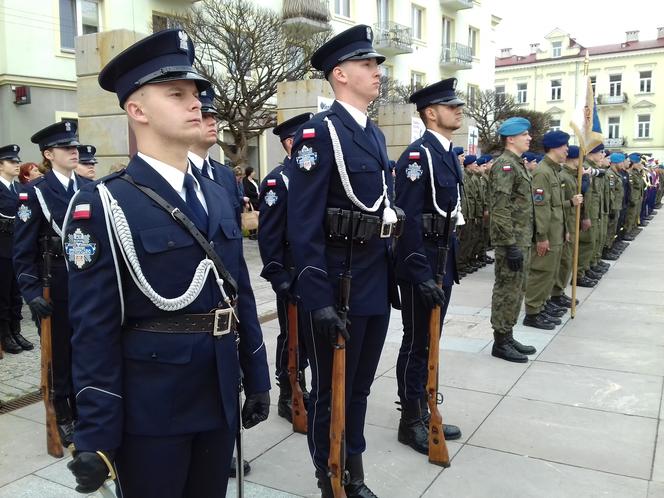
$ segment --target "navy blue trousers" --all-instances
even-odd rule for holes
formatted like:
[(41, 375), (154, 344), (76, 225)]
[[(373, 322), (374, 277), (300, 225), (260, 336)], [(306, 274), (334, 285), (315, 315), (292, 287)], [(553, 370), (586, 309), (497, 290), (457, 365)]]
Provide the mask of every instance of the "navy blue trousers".
[[(346, 344), (346, 445), (347, 455), (355, 455), (363, 453), (366, 448), (364, 429), (367, 401), (385, 340), (389, 319), (389, 312), (383, 315), (367, 316), (349, 316), (350, 323), (349, 330), (350, 339)], [(328, 340), (318, 335), (314, 329), (310, 312), (303, 317), (302, 322), (307, 350), (312, 372), (312, 384), (308, 407), (308, 443), (313, 462), (317, 469), (326, 471), (329, 451), (330, 406), (331, 396), (331, 379), (333, 350)]]
[(12, 260), (8, 258), (0, 258), (0, 322), (6, 322), (8, 323), (20, 321), (22, 317), (21, 313), (22, 301), (20, 291), (15, 276)]
[[(398, 394), (400, 399), (414, 400), (424, 397), (427, 375), (430, 309), (426, 308), (416, 287), (409, 282), (399, 281), (402, 305), (403, 336), (396, 367)], [(441, 331), (451, 296), (452, 286), (442, 288), (446, 296), (446, 303), (441, 312)]]

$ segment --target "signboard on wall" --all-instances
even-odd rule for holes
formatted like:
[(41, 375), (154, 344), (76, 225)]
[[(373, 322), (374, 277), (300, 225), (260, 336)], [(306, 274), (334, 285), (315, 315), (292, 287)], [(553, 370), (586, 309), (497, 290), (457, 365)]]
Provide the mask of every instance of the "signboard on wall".
[(479, 137), (478, 128), (474, 126), (468, 126), (468, 137), (467, 150), (466, 154), (477, 155), (479, 150)]
[(412, 117), (411, 126), (411, 143), (418, 139), (423, 135), (426, 130), (426, 128), (422, 120), (418, 117)]

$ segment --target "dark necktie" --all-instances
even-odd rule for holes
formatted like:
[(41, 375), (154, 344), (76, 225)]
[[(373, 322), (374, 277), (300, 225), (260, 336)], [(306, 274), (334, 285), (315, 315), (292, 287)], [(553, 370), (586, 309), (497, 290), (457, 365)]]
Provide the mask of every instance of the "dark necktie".
[(74, 189), (74, 183), (73, 179), (70, 179), (68, 184), (67, 191), (66, 189), (68, 197), (72, 198), (75, 192)]
[(204, 160), (202, 168), (202, 173), (205, 177), (210, 178), (212, 178), (210, 174), (210, 166), (207, 160), (208, 159)]
[(370, 141), (377, 150), (380, 150), (380, 143), (376, 135), (376, 133), (374, 129), (374, 126), (369, 119), (367, 119), (366, 126), (364, 130)]
[(10, 190), (16, 197), (17, 193), (16, 188), (15, 186), (15, 183), (12, 181), (10, 184)]
[(190, 174), (185, 174), (184, 181), (186, 200), (185, 202), (193, 214), (192, 220), (199, 230), (203, 232), (207, 232), (207, 227), (208, 223), (207, 214), (202, 204), (199, 200), (195, 188), (195, 182), (194, 177)]

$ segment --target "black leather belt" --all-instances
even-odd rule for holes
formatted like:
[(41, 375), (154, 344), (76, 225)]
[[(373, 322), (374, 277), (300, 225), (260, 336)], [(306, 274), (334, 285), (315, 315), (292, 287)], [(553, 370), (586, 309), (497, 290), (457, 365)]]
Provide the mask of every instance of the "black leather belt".
[(210, 333), (214, 336), (223, 336), (237, 330), (237, 322), (233, 308), (216, 309), (213, 313), (203, 314), (192, 314), (166, 315), (162, 317), (151, 319), (144, 319), (130, 320), (126, 323), (125, 328), (135, 330), (162, 333)]
[[(424, 238), (427, 239), (436, 240), (444, 234), (444, 227), (446, 218), (435, 213), (422, 213), (422, 226)], [(450, 233), (454, 232), (455, 230), (457, 220), (457, 216), (453, 216), (450, 221), (451, 222)]]
[(398, 222), (391, 224), (384, 223), (382, 219), (378, 216), (367, 214), (363, 212), (346, 210), (339, 208), (327, 208), (325, 223), (328, 238), (332, 240), (345, 240), (349, 234), (351, 215), (353, 220), (353, 241), (363, 243), (375, 236), (382, 238), (399, 237), (402, 232), (402, 228), (405, 217), (404, 211), (394, 206)]

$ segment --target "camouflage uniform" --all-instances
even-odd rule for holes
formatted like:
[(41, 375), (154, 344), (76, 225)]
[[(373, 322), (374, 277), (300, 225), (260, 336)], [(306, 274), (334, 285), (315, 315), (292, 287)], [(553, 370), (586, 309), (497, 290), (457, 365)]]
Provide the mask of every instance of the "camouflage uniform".
[(623, 202), (624, 191), (623, 190), (623, 184), (617, 171), (617, 170), (612, 167), (607, 174), (606, 181), (609, 187), (609, 212), (608, 216), (609, 222), (607, 229), (607, 235), (605, 245), (605, 249), (611, 250), (617, 234), (618, 223), (620, 212)]
[(561, 169), (559, 176), (561, 182), (560, 184), (563, 195), (563, 207), (564, 209), (566, 230), (569, 235), (569, 241), (564, 243), (562, 248), (560, 265), (555, 277), (553, 288), (551, 293), (554, 297), (563, 295), (572, 275), (573, 255), (576, 232), (575, 226), (576, 220), (576, 208), (572, 203), (571, 199), (578, 191), (577, 169), (564, 165)]
[(601, 259), (602, 253), (606, 242), (608, 226), (608, 217), (610, 209), (609, 205), (610, 201), (610, 186), (605, 175), (609, 172), (607, 168), (601, 168), (604, 175), (598, 177), (597, 187), (599, 191), (600, 202), (599, 209), (600, 216), (599, 221), (599, 230), (597, 243), (594, 247), (593, 260), (592, 258), (593, 265), (598, 263)]
[[(600, 199), (598, 198), (597, 187), (593, 187), (599, 178), (595, 176), (590, 176), (590, 185), (584, 194), (584, 198), (582, 210), (582, 219), (591, 219), (591, 228), (580, 232), (579, 237), (579, 248), (577, 274), (579, 278), (583, 277), (590, 268), (594, 252), (595, 243), (598, 241)], [(597, 168), (597, 164), (587, 159), (584, 162), (584, 168)]]
[(626, 216), (625, 229), (626, 233), (630, 233), (638, 226), (643, 195), (643, 190), (644, 186), (641, 172), (633, 168), (629, 173), (630, 195), (630, 201)]
[(462, 203), (462, 210), (465, 220), (465, 225), (462, 226), (460, 236), (460, 245), (458, 263), (462, 272), (471, 270), (472, 252), (475, 244), (476, 236), (476, 216), (479, 193), (475, 175), (468, 170), (464, 168), (463, 183), (464, 185)]

